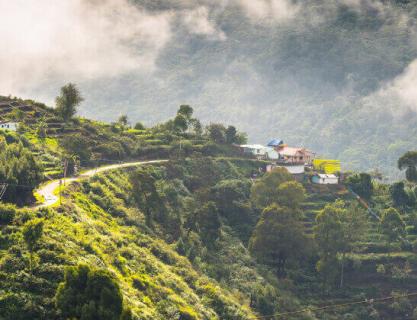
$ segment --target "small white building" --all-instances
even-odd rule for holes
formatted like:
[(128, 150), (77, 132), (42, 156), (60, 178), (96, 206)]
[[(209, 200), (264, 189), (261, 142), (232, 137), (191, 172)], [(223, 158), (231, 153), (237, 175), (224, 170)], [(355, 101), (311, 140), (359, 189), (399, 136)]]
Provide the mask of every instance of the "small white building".
[(274, 149), (270, 147), (265, 147), (266, 151), (266, 159), (269, 160), (277, 160), (279, 159), (279, 155), (277, 151)]
[(17, 123), (13, 122), (0, 122), (0, 130), (11, 131), (17, 131)]
[(290, 174), (295, 175), (305, 174), (305, 169), (304, 165), (284, 165), (270, 164), (266, 166), (266, 172), (270, 172), (274, 169), (278, 167), (281, 167), (286, 169)]
[(312, 182), (318, 184), (337, 184), (339, 183), (339, 179), (336, 175), (332, 174), (317, 174), (312, 177)]
[(240, 147), (243, 151), (244, 153), (251, 154), (258, 157), (265, 157), (267, 152), (267, 148), (262, 145), (258, 144), (255, 144), (251, 145), (240, 145)]

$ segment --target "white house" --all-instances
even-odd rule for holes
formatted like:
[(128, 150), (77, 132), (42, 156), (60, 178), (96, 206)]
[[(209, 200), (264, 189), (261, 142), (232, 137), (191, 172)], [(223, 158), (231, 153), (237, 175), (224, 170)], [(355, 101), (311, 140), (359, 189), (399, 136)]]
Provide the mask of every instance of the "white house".
[(265, 157), (267, 153), (267, 148), (262, 145), (258, 144), (255, 144), (251, 145), (240, 145), (240, 147), (243, 151), (245, 153), (251, 154), (258, 157)]
[(279, 159), (279, 155), (277, 151), (274, 149), (270, 147), (265, 147), (266, 153), (266, 159), (271, 160), (277, 160)]
[(318, 184), (338, 184), (339, 182), (339, 180), (337, 176), (333, 174), (316, 174), (316, 175), (312, 177), (312, 182)]
[(17, 123), (13, 122), (0, 122), (0, 130), (6, 130), (13, 131), (17, 131)]
[(305, 173), (305, 166), (303, 165), (284, 165), (270, 164), (266, 166), (266, 170), (267, 172), (271, 172), (274, 168), (281, 167), (286, 169), (290, 174), (295, 175), (300, 175)]

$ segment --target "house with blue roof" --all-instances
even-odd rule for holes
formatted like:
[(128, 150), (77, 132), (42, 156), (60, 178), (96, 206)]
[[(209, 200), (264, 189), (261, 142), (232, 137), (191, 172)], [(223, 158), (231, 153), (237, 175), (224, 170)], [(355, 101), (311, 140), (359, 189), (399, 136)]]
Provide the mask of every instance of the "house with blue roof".
[(267, 146), (272, 147), (276, 147), (280, 146), (284, 144), (284, 141), (279, 139), (272, 139), (267, 145)]

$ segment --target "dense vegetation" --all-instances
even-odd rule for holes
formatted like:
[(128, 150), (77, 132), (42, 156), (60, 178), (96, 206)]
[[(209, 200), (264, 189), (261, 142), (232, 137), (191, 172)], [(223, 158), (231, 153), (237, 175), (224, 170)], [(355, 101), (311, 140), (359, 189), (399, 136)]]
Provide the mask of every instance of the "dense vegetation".
[[(408, 171), (407, 180), (385, 185), (367, 173), (349, 174), (342, 184), (334, 186), (313, 185), (307, 176), (298, 182), (282, 167), (265, 174), (266, 161), (241, 157), (232, 144), (244, 142), (245, 136), (233, 127), (214, 123), (204, 128), (193, 115), (193, 109), (184, 105), (179, 108), (175, 118), (152, 128), (136, 125), (137, 129), (130, 129), (124, 116), (111, 126), (73, 117), (64, 120), (62, 114), (39, 105), (8, 101), (2, 117), (19, 116), (21, 124), (17, 133), (2, 132), (0, 160), (9, 183), (35, 185), (41, 181), (43, 173), (50, 175), (46, 159), (66, 160), (72, 164), (72, 169), (100, 164), (108, 148), (97, 151), (97, 145), (129, 140), (124, 155), (116, 159), (169, 158), (168, 162), (106, 172), (65, 186), (62, 204), (48, 208), (34, 209), (4, 203), (11, 202), (22, 206), (30, 193), (9, 192), (0, 206), (0, 319), (108, 319), (249, 320), (255, 317), (300, 310), (309, 307), (313, 310), (288, 315), (287, 319), (411, 319), (417, 317), (417, 304), (405, 294), (414, 292), (417, 280), (413, 271), (417, 264), (417, 189), (414, 178), (415, 152), (407, 152), (398, 160), (398, 168)], [(315, 306), (335, 304), (387, 296), (393, 299), (314, 311)], [(31, 121), (40, 117), (58, 119), (60, 128), (52, 133), (46, 127), (33, 129)], [(155, 144), (156, 136), (162, 141)]]

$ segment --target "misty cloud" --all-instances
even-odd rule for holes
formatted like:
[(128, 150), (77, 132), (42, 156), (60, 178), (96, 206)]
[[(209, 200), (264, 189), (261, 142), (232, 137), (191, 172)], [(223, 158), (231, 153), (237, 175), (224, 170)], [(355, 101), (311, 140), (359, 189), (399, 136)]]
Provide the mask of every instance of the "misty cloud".
[(210, 39), (219, 40), (226, 40), (226, 34), (216, 26), (216, 22), (210, 19), (209, 14), (209, 10), (206, 6), (201, 6), (194, 9), (184, 11), (181, 15), (182, 20), (187, 27), (190, 33), (200, 35), (207, 35)]
[(5, 45), (0, 52), (0, 64), (2, 68), (0, 75), (0, 88), (2, 94), (25, 94), (32, 89), (57, 78), (62, 83), (69, 80), (80, 81), (105, 77), (112, 77), (137, 70), (152, 71), (155, 67), (155, 61), (159, 52), (171, 38), (170, 21), (173, 15), (169, 12), (151, 15), (126, 0), (85, 1), (81, 0), (17, 0), (13, 1), (0, 1), (0, 10), (3, 14), (0, 24), (0, 37)]
[(237, 4), (241, 6), (248, 17), (255, 23), (276, 22), (280, 22), (287, 21), (295, 16), (299, 10), (299, 6), (293, 3), (289, 0), (237, 0)]
[(387, 84), (376, 93), (372, 97), (378, 101), (380, 106), (389, 107), (394, 114), (401, 114), (408, 109), (410, 109), (417, 112), (417, 58), (405, 69), (403, 73)]

